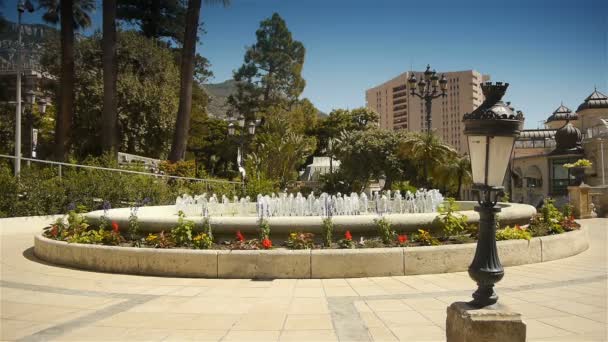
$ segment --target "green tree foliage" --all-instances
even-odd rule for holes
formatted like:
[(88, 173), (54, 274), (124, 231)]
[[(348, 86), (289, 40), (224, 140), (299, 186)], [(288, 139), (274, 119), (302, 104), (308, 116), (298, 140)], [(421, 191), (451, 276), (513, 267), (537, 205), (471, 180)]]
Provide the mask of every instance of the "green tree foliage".
[[(177, 92), (179, 81), (179, 75), (171, 51), (132, 31), (118, 33), (117, 48), (118, 78), (117, 93), (119, 151), (149, 156), (156, 158), (166, 156), (175, 122), (175, 114), (177, 110)], [(76, 45), (76, 84), (74, 122), (72, 131), (73, 151), (78, 158), (90, 155), (99, 155), (101, 151), (100, 138), (100, 120), (102, 108), (103, 89), (101, 51), (101, 36), (95, 33), (93, 36), (79, 40)], [(45, 55), (42, 60), (45, 68), (50, 74), (56, 74), (60, 66), (60, 60), (57, 49), (50, 47), (45, 50)]]
[(461, 156), (452, 154), (447, 159), (431, 172), (434, 180), (434, 186), (442, 190), (443, 194), (450, 193), (456, 197), (460, 197), (460, 191), (463, 185), (469, 185), (472, 181), (472, 177), (470, 161), (469, 157), (467, 155)]
[(329, 141), (338, 139), (343, 132), (347, 132), (362, 131), (377, 127), (379, 119), (378, 114), (364, 107), (351, 110), (338, 109), (332, 110), (327, 118), (319, 121), (316, 126), (310, 126), (309, 132), (317, 137), (318, 143), (316, 155), (335, 155), (333, 148), (335, 144), (330, 145)]
[[(191, 119), (187, 151), (194, 156), (199, 169), (198, 176), (203, 178), (206, 174), (215, 177), (232, 178), (237, 176), (236, 171), (232, 169), (236, 159), (236, 145), (227, 134), (227, 122), (222, 120), (209, 117), (203, 112), (196, 110), (196, 106), (193, 106), (193, 114)], [(195, 92), (194, 97), (196, 103), (196, 96), (206, 96), (199, 87), (200, 93)], [(205, 172), (201, 172), (201, 167)]]
[[(92, 22), (90, 14), (96, 9), (95, 0), (73, 0), (72, 2), (74, 30), (82, 29), (91, 26)], [(60, 19), (61, 0), (38, 0), (39, 8), (42, 8), (46, 10), (42, 17), (45, 22), (55, 24), (59, 23)]]
[(345, 182), (351, 185), (351, 191), (362, 191), (371, 179), (376, 179), (382, 175), (386, 175), (386, 187), (390, 188), (392, 182), (408, 178), (405, 171), (415, 171), (409, 165), (409, 160), (396, 153), (406, 137), (405, 132), (381, 130), (376, 128), (360, 131), (343, 131), (338, 141), (336, 151), (337, 158), (341, 161), (340, 174)]
[(261, 22), (260, 27), (256, 32), (257, 42), (246, 50), (244, 63), (234, 74), (234, 78), (237, 82), (237, 93), (229, 97), (229, 103), (240, 113), (252, 119), (258, 111), (262, 116), (269, 107), (277, 106), (286, 109), (296, 101), (304, 89), (305, 81), (301, 75), (305, 54), (305, 49), (302, 43), (293, 39), (291, 33), (288, 29), (286, 22), (275, 12), (272, 17)]
[(267, 121), (262, 131), (256, 135), (252, 147), (253, 151), (247, 157), (246, 163), (247, 173), (250, 178), (267, 179), (277, 180), (279, 184), (280, 188), (284, 188), (288, 182), (296, 179), (298, 175), (298, 171), (303, 164), (306, 158), (314, 151), (316, 143), (315, 138), (303, 135), (293, 131), (290, 127), (289, 122), (280, 117), (270, 117)]
[(414, 166), (423, 172), (417, 174), (416, 185), (429, 188), (433, 186), (434, 182), (434, 177), (441, 168), (441, 166), (445, 164), (451, 159), (457, 156), (456, 150), (451, 146), (443, 142), (435, 134), (421, 133), (416, 132), (408, 134), (399, 147), (399, 153), (401, 157), (410, 159)]
[(127, 1), (118, 1), (117, 12), (117, 18), (131, 25), (137, 26), (143, 35), (148, 38), (161, 39), (168, 39), (182, 45), (185, 29), (186, 3), (181, 0), (131, 0)]

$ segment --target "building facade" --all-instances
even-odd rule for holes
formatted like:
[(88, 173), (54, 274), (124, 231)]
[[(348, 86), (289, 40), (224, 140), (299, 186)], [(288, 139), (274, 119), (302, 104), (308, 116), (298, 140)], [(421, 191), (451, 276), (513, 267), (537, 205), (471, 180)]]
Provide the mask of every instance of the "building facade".
[[(448, 81), (447, 96), (433, 100), (431, 116), (432, 122), (432, 129), (445, 142), (451, 145), (461, 153), (466, 153), (468, 148), (464, 134), (464, 126), (462, 122), (462, 115), (471, 112), (481, 104), (484, 99), (481, 89), (481, 84), (489, 80), (489, 75), (484, 75), (474, 70), (446, 72), (438, 72), (438, 75), (445, 74)], [(424, 78), (423, 72), (405, 72), (382, 84), (366, 90), (366, 107), (378, 113), (380, 118), (379, 122), (380, 128), (391, 130), (403, 130), (417, 132), (426, 131), (426, 111), (424, 101), (417, 97), (411, 95), (407, 81), (413, 73), (418, 80)]]
[(592, 161), (592, 166), (585, 171), (585, 183), (592, 188), (592, 197), (598, 213), (603, 214), (608, 212), (608, 97), (596, 90), (587, 97), (575, 112), (562, 104), (545, 120), (545, 129), (523, 130), (515, 144), (508, 183), (513, 201), (527, 203), (537, 206), (547, 197), (553, 197), (560, 205), (568, 202), (568, 186), (572, 185), (575, 179), (571, 169), (565, 168), (563, 164), (572, 163), (584, 158)]

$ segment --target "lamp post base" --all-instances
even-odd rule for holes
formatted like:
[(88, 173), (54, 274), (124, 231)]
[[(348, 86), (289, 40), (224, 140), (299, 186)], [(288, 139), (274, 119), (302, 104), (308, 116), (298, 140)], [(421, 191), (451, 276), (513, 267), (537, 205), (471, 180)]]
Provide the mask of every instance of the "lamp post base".
[(498, 254), (495, 236), (496, 232), (496, 213), (502, 211), (498, 206), (481, 205), (474, 208), (480, 215), (478, 241), (474, 258), (468, 270), (469, 276), (477, 283), (478, 288), (472, 295), (473, 301), (468, 304), (478, 308), (483, 307), (497, 303), (498, 297), (494, 290), (494, 284), (500, 281), (504, 275), (504, 270), (500, 262)]
[(507, 342), (525, 342), (526, 338), (526, 326), (522, 319), (520, 314), (512, 311), (506, 306), (499, 304), (494, 305), (480, 309), (472, 306), (468, 303), (460, 302), (454, 302), (447, 308), (446, 331), (446, 338), (448, 342), (471, 342), (484, 341)]

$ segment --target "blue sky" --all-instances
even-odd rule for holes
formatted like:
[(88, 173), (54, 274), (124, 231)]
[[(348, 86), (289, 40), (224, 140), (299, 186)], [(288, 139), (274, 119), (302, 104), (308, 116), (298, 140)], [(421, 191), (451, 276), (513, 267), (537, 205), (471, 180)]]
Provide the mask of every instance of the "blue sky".
[[(307, 50), (303, 75), (308, 83), (303, 96), (310, 98), (315, 105), (327, 113), (333, 108), (353, 108), (365, 105), (365, 90), (410, 69), (421, 70), (429, 63), (440, 72), (473, 69), (490, 74), (493, 81), (505, 81), (511, 84), (506, 97), (516, 108), (525, 111), (527, 127), (534, 128), (562, 103), (574, 110), (595, 87), (608, 93), (608, 2), (592, 0), (566, 1), (514, 0), (502, 2), (494, 1), (453, 1), (441, 0), (432, 2), (388, 0), (363, 1), (357, 0), (232, 0), (231, 6), (224, 8), (219, 6), (203, 7), (202, 18), (207, 34), (202, 37), (197, 51), (210, 59), (216, 83), (230, 78), (233, 71), (241, 65), (246, 46), (253, 44), (259, 22), (277, 12), (284, 18), (295, 39), (302, 41)], [(13, 3), (17, 0), (5, 0), (3, 12), (10, 18), (14, 18)], [(101, 26), (101, 8), (94, 16), (96, 28)], [(39, 13), (26, 17), (25, 22), (39, 22)]]

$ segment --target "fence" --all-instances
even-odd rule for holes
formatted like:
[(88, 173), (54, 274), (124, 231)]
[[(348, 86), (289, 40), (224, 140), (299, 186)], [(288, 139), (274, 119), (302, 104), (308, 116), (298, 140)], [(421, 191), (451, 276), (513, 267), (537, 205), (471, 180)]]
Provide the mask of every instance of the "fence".
[[(208, 189), (210, 184), (214, 183), (217, 184), (231, 184), (237, 192), (242, 185), (243, 182), (211, 179), (205, 179), (190, 177), (175, 176), (132, 170), (122, 169), (118, 169), (96, 166), (76, 164), (44, 160), (21, 157), (22, 161), (32, 162), (52, 165), (58, 167), (58, 175), (60, 179), (62, 177), (63, 167), (69, 167), (87, 169), (93, 169), (114, 172), (133, 174), (144, 175), (152, 177), (172, 179), (189, 180), (187, 181), (202, 182)], [(13, 160), (17, 158), (15, 156), (0, 154), (0, 158)]]

